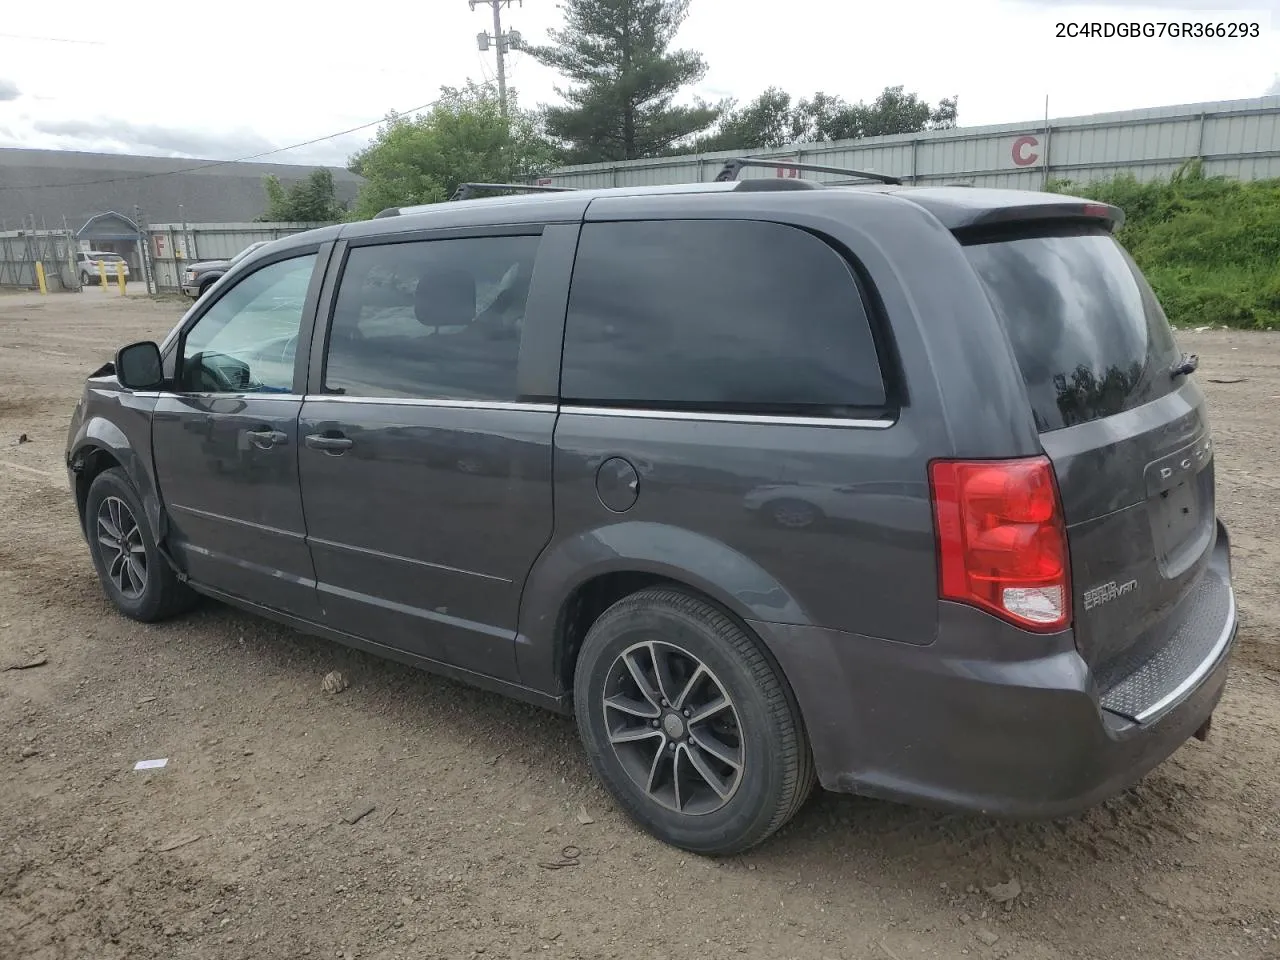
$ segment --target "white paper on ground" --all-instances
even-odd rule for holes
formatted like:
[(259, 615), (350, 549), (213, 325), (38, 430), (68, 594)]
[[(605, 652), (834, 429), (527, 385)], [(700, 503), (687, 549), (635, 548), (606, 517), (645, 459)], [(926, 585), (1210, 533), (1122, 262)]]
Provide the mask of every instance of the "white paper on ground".
[(166, 766), (167, 762), (167, 758), (162, 759), (148, 760), (138, 761), (135, 765), (134, 770), (142, 770), (162, 768)]

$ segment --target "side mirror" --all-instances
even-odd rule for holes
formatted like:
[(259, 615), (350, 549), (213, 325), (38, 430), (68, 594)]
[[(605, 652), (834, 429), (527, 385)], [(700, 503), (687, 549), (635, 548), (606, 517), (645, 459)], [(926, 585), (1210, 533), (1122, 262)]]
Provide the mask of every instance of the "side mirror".
[(128, 345), (117, 351), (115, 365), (117, 381), (125, 388), (131, 390), (149, 390), (159, 388), (164, 381), (161, 353), (157, 343), (146, 341)]

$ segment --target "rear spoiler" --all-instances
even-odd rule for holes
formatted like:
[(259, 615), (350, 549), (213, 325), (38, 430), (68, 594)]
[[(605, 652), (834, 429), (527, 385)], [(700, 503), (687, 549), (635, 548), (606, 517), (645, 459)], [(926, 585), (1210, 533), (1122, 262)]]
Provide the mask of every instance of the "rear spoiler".
[(1092, 224), (1112, 232), (1118, 230), (1125, 222), (1124, 212), (1120, 208), (1107, 204), (1075, 198), (993, 206), (974, 210), (970, 216), (960, 218), (950, 228), (958, 234), (979, 233), (1006, 228), (1064, 223)]
[(1123, 209), (1103, 203), (1071, 199), (1059, 202), (994, 209), (974, 221), (973, 226), (991, 225), (1009, 222), (1030, 222), (1048, 220), (1092, 220), (1105, 222), (1111, 230), (1117, 229), (1125, 223)]

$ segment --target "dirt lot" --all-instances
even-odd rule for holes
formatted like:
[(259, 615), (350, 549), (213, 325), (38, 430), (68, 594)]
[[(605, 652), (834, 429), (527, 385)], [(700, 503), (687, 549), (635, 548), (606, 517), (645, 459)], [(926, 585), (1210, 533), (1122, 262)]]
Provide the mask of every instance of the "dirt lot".
[[(0, 295), (0, 666), (47, 655), (47, 665), (0, 676), (0, 958), (102, 960), (157, 958), (434, 957), (857, 958), (1280, 958), (1280, 605), (1272, 591), (1280, 573), (1276, 518), (1280, 337), (1219, 332), (1182, 334), (1184, 348), (1200, 353), (1216, 429), (1220, 508), (1232, 530), (1243, 630), (1236, 669), (1207, 744), (1190, 743), (1131, 792), (1078, 819), (1027, 826), (936, 814), (847, 797), (817, 796), (784, 832), (750, 856), (718, 862), (683, 855), (638, 833), (608, 802), (589, 776), (571, 722), (211, 605), (183, 620), (149, 628), (121, 619), (104, 602), (78, 531), (61, 464), (67, 419), (85, 374), (125, 341), (165, 333), (183, 305), (92, 293), (76, 296)], [(350, 676), (351, 688), (335, 696), (322, 691), (321, 678), (335, 668)], [(1005, 907), (986, 890), (1012, 877), (1022, 893)], [(569, 843), (582, 849), (578, 865), (546, 870)], [(341, 818), (363, 802), (377, 807), (353, 826)], [(163, 757), (165, 770), (134, 772), (135, 760)]]

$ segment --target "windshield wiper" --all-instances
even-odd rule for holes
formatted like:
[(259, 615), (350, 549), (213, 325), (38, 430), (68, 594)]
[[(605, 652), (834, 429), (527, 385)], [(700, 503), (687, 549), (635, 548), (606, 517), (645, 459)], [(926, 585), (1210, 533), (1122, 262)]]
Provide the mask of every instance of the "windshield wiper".
[(1170, 370), (1171, 377), (1175, 378), (1193, 373), (1198, 367), (1198, 356), (1194, 354), (1183, 354), (1180, 360), (1174, 363)]

